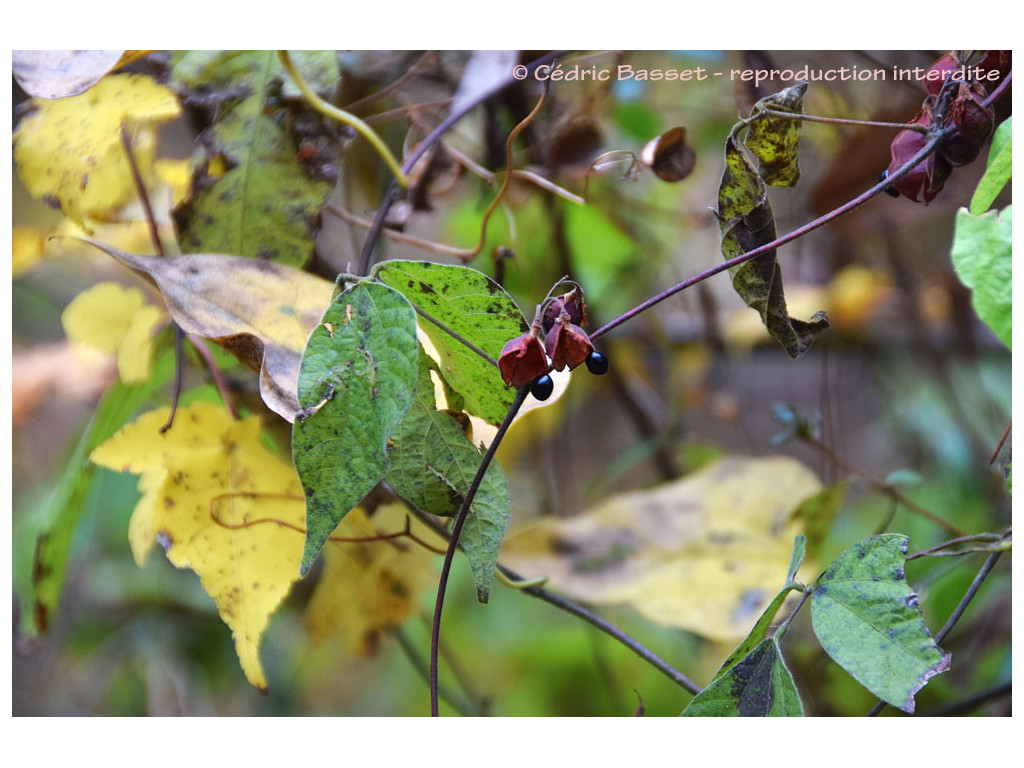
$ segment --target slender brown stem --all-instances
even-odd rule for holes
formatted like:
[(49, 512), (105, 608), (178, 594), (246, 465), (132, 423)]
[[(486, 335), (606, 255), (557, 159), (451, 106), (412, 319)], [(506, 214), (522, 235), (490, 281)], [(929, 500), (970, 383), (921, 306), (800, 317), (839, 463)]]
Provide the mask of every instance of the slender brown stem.
[(451, 531), (451, 535), (440, 574), (431, 635), (430, 681), (431, 695), (431, 712), (433, 717), (438, 717), (438, 653), (441, 618), (447, 584), (455, 552), (458, 547), (458, 540), (476, 494), (497, 448), (529, 393), (529, 386), (519, 387), (515, 398), (484, 456), (464, 499)]
[(1012, 423), (1012, 419), (1007, 425), (1007, 426), (990, 458), (989, 465), (993, 464), (996, 460), (1011, 431)]
[(864, 127), (876, 127), (903, 130), (911, 130), (923, 133), (929, 132), (930, 128), (919, 124), (864, 120), (831, 117), (779, 111), (771, 107), (765, 107), (764, 112), (772, 116), (787, 119), (830, 124), (859, 126)]
[(710, 268), (661, 292), (614, 319), (590, 335), (591, 340), (596, 340), (606, 333), (673, 295), (702, 281), (799, 238), (833, 221), (867, 202), (907, 175), (922, 161), (935, 151), (942, 141), (957, 129), (953, 126), (934, 133), (922, 149), (903, 166), (869, 189), (836, 209), (766, 244)]
[(925, 518), (942, 527), (957, 537), (968, 536), (966, 532), (932, 512), (924, 508), (898, 491), (890, 485), (878, 481), (837, 453), (821, 441), (809, 435), (800, 435), (802, 440), (820, 451), (834, 463), (847, 471), (861, 478), (877, 491), (888, 496), (911, 511)]
[[(123, 123), (120, 127), (120, 138), (125, 151), (137, 193), (144, 207), (154, 248), (161, 258), (166, 256), (159, 233), (153, 209), (131, 146), (131, 141), (126, 128)], [(180, 326), (172, 319), (174, 325), (175, 371), (174, 387), (170, 412), (167, 421), (158, 431), (162, 435), (172, 427), (178, 406), (182, 388), (184, 360), (183, 342), (184, 333)]]
[[(514, 81), (510, 73), (508, 77), (479, 92), (476, 96), (451, 113), (415, 147), (402, 165), (403, 172), (408, 174), (422, 155), (426, 152), (457, 122), (479, 105), (509, 85)], [(360, 275), (367, 275), (371, 263), (373, 252), (380, 235), (387, 214), (397, 198), (398, 192), (397, 184), (392, 182), (385, 194), (363, 246), (360, 261)], [(552, 52), (540, 57), (527, 66), (528, 71), (532, 72), (556, 58), (560, 53)]]

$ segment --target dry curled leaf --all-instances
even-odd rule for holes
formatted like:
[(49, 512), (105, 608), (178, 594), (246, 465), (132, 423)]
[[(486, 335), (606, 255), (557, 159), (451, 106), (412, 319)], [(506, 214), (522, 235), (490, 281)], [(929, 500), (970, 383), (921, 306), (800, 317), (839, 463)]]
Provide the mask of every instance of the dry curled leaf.
[(168, 258), (141, 256), (124, 252), (97, 241), (89, 242), (119, 261), (151, 278), (160, 289), (171, 316), (187, 332), (213, 340), (260, 374), (260, 394), (269, 408), (292, 423), (298, 410), (298, 374), (307, 340), (330, 303), (334, 283), (286, 265), (240, 257), (211, 254), (194, 254)]

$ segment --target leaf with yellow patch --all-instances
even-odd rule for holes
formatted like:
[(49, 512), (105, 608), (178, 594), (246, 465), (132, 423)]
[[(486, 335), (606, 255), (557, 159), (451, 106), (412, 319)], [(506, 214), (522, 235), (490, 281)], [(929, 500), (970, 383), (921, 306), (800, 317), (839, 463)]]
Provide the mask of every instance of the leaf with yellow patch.
[[(421, 593), (436, 581), (435, 553), (406, 537), (374, 541), (339, 541), (344, 538), (362, 539), (404, 531), (409, 512), (402, 503), (391, 503), (376, 508), (369, 518), (361, 507), (352, 510), (341, 522), (324, 548), (324, 570), (305, 613), (304, 623), (312, 642), (317, 645), (336, 635), (351, 653), (366, 658), (373, 656), (379, 648), (383, 634), (400, 626), (418, 607)], [(435, 548), (442, 549), (447, 543), (421, 523), (411, 520), (409, 529), (417, 538)]]
[(250, 683), (264, 691), (267, 684), (259, 659), (259, 642), (271, 616), (296, 580), (303, 542), (304, 507), (301, 486), (293, 468), (261, 444), (259, 419), (234, 420), (221, 408), (202, 401), (178, 410), (171, 430), (160, 432), (170, 413), (166, 408), (148, 412), (95, 449), (90, 456), (93, 462), (113, 470), (140, 474), (140, 490), (144, 491), (130, 523), (131, 548), (140, 563), (156, 540), (165, 548), (169, 560), (177, 567), (193, 569), (216, 604), (222, 620), (231, 628), (241, 666)]
[(134, 128), (133, 149), (139, 166), (144, 172), (150, 167), (154, 151), (155, 139), (150, 128), (179, 115), (181, 110), (174, 93), (146, 76), (122, 74), (108, 77), (81, 95), (59, 100), (38, 102), (36, 110), (23, 119), (14, 133), (14, 156), (20, 177), (30, 193), (63, 211), (68, 218), (88, 231), (85, 219), (89, 217), (106, 218), (135, 196), (134, 183), (120, 136), (121, 124)]
[(334, 284), (330, 281), (285, 265), (234, 256), (211, 254), (194, 254), (168, 258), (134, 255), (94, 240), (86, 241), (135, 270), (151, 278), (160, 289), (170, 314), (184, 331), (213, 340), (254, 370), (260, 370), (260, 394), (268, 407), (292, 423), (298, 409), (298, 376), (307, 340), (331, 302)]
[(548, 576), (550, 585), (575, 599), (594, 604), (628, 604), (652, 621), (685, 629), (724, 643), (740, 640), (771, 600), (780, 577), (790, 564), (792, 543), (800, 527), (792, 518), (793, 510), (804, 500), (822, 490), (820, 481), (806, 465), (785, 456), (759, 458), (729, 457), (712, 462), (689, 476), (651, 489), (613, 496), (579, 517), (544, 521), (507, 538), (502, 550), (502, 561), (527, 577)]

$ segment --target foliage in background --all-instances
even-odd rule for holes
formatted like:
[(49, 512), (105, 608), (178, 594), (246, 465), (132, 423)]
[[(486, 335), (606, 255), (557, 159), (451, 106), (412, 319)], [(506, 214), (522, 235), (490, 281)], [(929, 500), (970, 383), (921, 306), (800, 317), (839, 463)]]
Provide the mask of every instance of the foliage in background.
[[(53, 496), (17, 522), (15, 569), (26, 637), (51, 629), (76, 538), (88, 542), (80, 518), (97, 486), (94, 464), (141, 476), (127, 535), (139, 566), (155, 541), (175, 566), (194, 570), (232, 634), (245, 677), (261, 691), (268, 688), (260, 656), (270, 617), (285, 602), (270, 669), (295, 669), (299, 691), (315, 691), (317, 669), (340, 675), (347, 655), (403, 654), (420, 667), (425, 643), (410, 618), (425, 614), (444, 525), (475, 495), (461, 542), (477, 597), (506, 627), (490, 671), (476, 670), (505, 713), (594, 713), (580, 698), (558, 703), (557, 687), (579, 688), (577, 639), (530, 637), (526, 595), (561, 595), (606, 609), (640, 638), (669, 627), (662, 654), (706, 683), (683, 714), (800, 715), (805, 684), (819, 710), (852, 700), (840, 681), (814, 684), (824, 653), (879, 699), (909, 713), (927, 680), (956, 664), (932, 639), (904, 572), (908, 531), (918, 550), (940, 545), (924, 562), (955, 551), (942, 542), (957, 533), (991, 558), (1009, 547), (999, 499), (976, 467), (978, 434), (992, 439), (953, 398), (946, 401), (958, 439), (972, 442), (959, 468), (977, 495), (975, 516), (942, 503), (940, 516), (898, 490), (897, 473), (880, 482), (833, 452), (843, 427), (826, 434), (791, 408), (783, 437), (826, 456), (831, 478), (839, 470), (892, 504), (880, 522), (864, 522), (866, 498), (848, 498), (848, 479), (825, 486), (810, 466), (813, 456), (748, 458), (720, 432), (709, 451), (729, 454), (698, 469), (701, 439), (686, 426), (707, 411), (734, 425), (756, 422), (755, 402), (736, 404), (742, 355), (726, 349), (714, 306), (728, 297), (699, 285), (682, 315), (702, 318), (704, 332), (680, 331), (651, 311), (630, 335), (601, 339), (614, 362), (610, 386), (560, 378), (557, 402), (521, 418), (499, 458), (475, 484), (485, 447), (514, 400), (494, 365), (507, 341), (526, 331), (532, 308), (564, 274), (584, 284), (593, 329), (679, 279), (679, 232), (718, 249), (697, 213), (715, 193), (686, 179), (726, 149), (716, 209), (725, 260), (765, 247), (761, 257), (729, 267), (736, 291), (778, 343), (806, 367), (812, 340), (829, 340), (824, 312), (804, 322), (789, 315), (802, 286), (784, 298), (775, 242), (779, 224), (765, 185), (794, 186), (799, 176), (805, 83), (772, 94), (750, 93), (744, 120), (727, 130), (731, 95), (693, 88), (717, 106), (697, 128), (661, 130), (652, 83), (637, 101), (624, 90), (558, 88), (510, 159), (529, 173), (497, 191), (506, 212), (481, 234), (482, 206), (495, 199), (504, 139), (537, 99), (529, 88), (491, 102), (478, 135), (454, 128), (410, 176), (413, 187), (380, 236), (390, 257), (362, 278), (346, 274), (359, 260), (347, 237), (314, 240), (332, 206), (375, 205), (382, 172), (363, 143), (312, 109), (273, 52), (186, 52), (160, 61), (155, 74), (111, 74), (78, 96), (31, 103), (15, 134), (15, 160), (25, 187), (96, 237), (90, 242), (145, 279), (126, 286), (97, 281), (62, 311), (67, 338), (116, 357), (118, 377), (64, 468)], [(998, 131), (970, 211), (959, 212), (951, 259), (981, 318), (1010, 347), (1010, 207), (984, 214), (1009, 180), (1009, 120)], [(428, 102), (428, 66), (312, 52), (296, 57), (296, 67), (322, 97), (355, 107), (388, 101), (387, 92), (344, 93), (347, 83), (407, 80), (415, 99)], [(449, 683), (442, 697), (459, 711), (485, 714), (492, 706), (452, 649), (481, 646), (496, 630), (447, 619), (441, 638)], [(610, 696), (628, 678), (662, 692), (645, 700), (651, 713), (680, 712), (687, 696), (591, 637), (596, 668), (586, 683)], [(183, 105), (199, 129), (186, 183), (158, 158), (153, 126), (178, 114)], [(623, 491), (580, 515), (544, 519), (525, 530), (521, 519), (580, 503), (573, 476), (600, 482), (604, 463), (621, 468)], [(480, 235), (485, 247), (472, 268), (434, 262), (446, 236), (467, 243)], [(433, 76), (450, 85), (470, 83), (487, 56), (434, 62)], [(549, 691), (519, 703), (498, 668), (506, 665), (543, 679)], [(336, 638), (327, 656), (304, 664), (290, 617), (302, 605), (310, 644)], [(120, 130), (122, 124), (154, 212), (139, 208)], [(139, 229), (151, 216), (168, 258), (141, 256)], [(492, 574), (515, 586), (506, 565), (550, 581), (491, 593)], [(920, 590), (959, 601), (968, 585), (929, 590), (944, 575), (924, 565)], [(188, 369), (181, 405), (170, 418), (172, 363)], [(979, 673), (942, 693), (950, 702), (1000, 675)], [(933, 150), (950, 155), (950, 126), (937, 106)], [(608, 434), (600, 417), (617, 403), (632, 424)], [(796, 579), (807, 544), (818, 577), (806, 586)], [(605, 155), (633, 161), (621, 179), (606, 171)], [(931, 374), (949, 398), (949, 373), (941, 356)], [(398, 119), (416, 135), (425, 118), (402, 108)], [(813, 623), (802, 631), (794, 619), (808, 599)], [(64, 240), (54, 241), (81, 263), (92, 257)], [(67, 125), (87, 115), (89, 130), (70, 137)], [(640, 139), (647, 149), (598, 151)], [(529, 492), (530, 478), (547, 477), (545, 493)], [(1001, 407), (987, 402), (985, 420), (999, 422)], [(505, 529), (518, 513), (517, 533), (502, 547)], [(768, 438), (745, 447), (755, 454), (772, 449)], [(647, 622), (615, 612), (630, 604)], [(460, 618), (483, 615), (457, 601)], [(868, 320), (886, 306), (866, 301)], [(401, 674), (378, 665), (379, 680)]]

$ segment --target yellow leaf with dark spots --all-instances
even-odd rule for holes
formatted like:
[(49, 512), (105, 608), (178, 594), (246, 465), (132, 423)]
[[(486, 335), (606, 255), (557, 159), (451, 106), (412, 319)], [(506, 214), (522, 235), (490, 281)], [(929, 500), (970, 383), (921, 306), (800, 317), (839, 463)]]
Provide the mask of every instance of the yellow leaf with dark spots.
[(683, 628), (719, 642), (741, 640), (785, 581), (799, 522), (792, 515), (802, 502), (823, 488), (815, 473), (797, 460), (780, 456), (756, 458), (729, 457), (715, 461), (690, 475), (658, 487), (613, 496), (582, 515), (567, 519), (545, 520), (508, 537), (502, 549), (502, 561), (527, 578), (546, 576), (554, 589), (583, 602), (600, 605), (626, 604), (658, 624)]
[(178, 411), (171, 429), (161, 434), (159, 430), (168, 420), (169, 408), (148, 412), (95, 449), (90, 457), (95, 463), (113, 470), (141, 474), (139, 486), (143, 494), (135, 510), (129, 528), (133, 553), (140, 563), (155, 541), (161, 543), (174, 566), (193, 570), (216, 605), (222, 619), (232, 631), (241, 667), (251, 684), (264, 691), (267, 685), (259, 658), (259, 643), (270, 618), (297, 578), (303, 543), (304, 502), (298, 477), (293, 467), (269, 451), (261, 442), (259, 419), (233, 420), (223, 408), (201, 401)]
[(144, 173), (151, 167), (155, 141), (151, 127), (178, 116), (182, 110), (172, 91), (143, 75), (119, 74), (107, 77), (80, 95), (52, 101), (37, 101), (35, 110), (21, 121), (13, 135), (15, 159), (19, 175), (30, 193), (63, 211), (68, 218), (88, 231), (86, 218), (106, 219), (135, 196), (134, 182), (121, 139), (121, 124), (126, 124), (132, 134), (132, 146), (138, 164)]
[[(385, 633), (398, 627), (418, 608), (423, 591), (436, 583), (435, 553), (406, 537), (366, 542), (337, 541), (344, 538), (366, 538), (403, 531), (409, 513), (403, 503), (391, 503), (376, 508), (369, 518), (361, 507), (354, 509), (343, 519), (324, 548), (324, 571), (305, 614), (305, 626), (313, 643), (321, 643), (336, 634), (349, 652), (365, 658), (371, 657), (378, 649)], [(446, 542), (417, 521), (411, 520), (411, 532), (432, 547), (443, 549)]]

